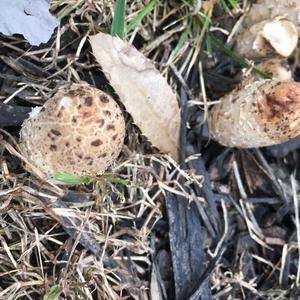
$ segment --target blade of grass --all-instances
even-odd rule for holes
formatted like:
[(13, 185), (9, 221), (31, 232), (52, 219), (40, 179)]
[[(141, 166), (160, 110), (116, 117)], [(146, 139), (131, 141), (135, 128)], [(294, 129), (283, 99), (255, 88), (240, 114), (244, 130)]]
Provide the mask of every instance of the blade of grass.
[(202, 43), (205, 35), (207, 33), (211, 23), (211, 18), (213, 10), (212, 7), (207, 13), (207, 15), (203, 13), (202, 14), (197, 16), (197, 17), (200, 21), (200, 25), (202, 26), (200, 34), (196, 42), (195, 48), (187, 73), (188, 74), (195, 63), (198, 56), (200, 52), (202, 47)]
[(120, 184), (127, 187), (129, 186), (129, 180), (116, 177), (115, 177), (108, 175), (103, 175), (104, 180), (107, 182), (115, 183)]
[(237, 8), (237, 3), (238, 5), (237, 0), (228, 0), (228, 1), (233, 8)]
[(230, 12), (230, 10), (226, 2), (224, 1), (226, 0), (220, 0), (220, 3), (222, 7), (225, 12)]
[(261, 77), (265, 79), (272, 79), (272, 77), (270, 74), (266, 73), (251, 65), (248, 62), (233, 51), (230, 49), (219, 40), (214, 34), (210, 33), (208, 33), (208, 35), (213, 43), (221, 50), (238, 63), (243, 67), (247, 67), (248, 68), (252, 67), (253, 72), (254, 72)]
[(206, 48), (208, 57), (210, 57), (210, 59), (213, 55), (212, 42), (210, 36), (208, 35), (206, 39)]
[(91, 300), (91, 298), (89, 297), (82, 291), (78, 288), (74, 288), (74, 290), (78, 297), (78, 299), (89, 300)]
[(232, 16), (233, 16), (232, 11), (232, 9), (237, 9), (238, 7), (238, 5), (237, 0), (220, 0), (220, 3), (223, 8), (223, 10), (227, 13), (228, 13)]
[(65, 2), (67, 0), (59, 0), (59, 1), (51, 5), (51, 9), (56, 9), (57, 8)]
[(82, 184), (88, 184), (92, 181), (91, 180), (89, 177), (81, 176), (74, 175), (65, 173), (58, 172), (54, 174), (54, 179), (55, 179), (59, 181), (63, 182), (67, 184), (73, 185)]
[(112, 23), (111, 34), (113, 36), (117, 36), (124, 40), (125, 36), (125, 20), (126, 4), (126, 0), (117, 0), (115, 4), (114, 15)]
[(138, 14), (132, 21), (128, 24), (126, 32), (128, 33), (129, 32), (136, 26), (137, 26), (146, 15), (150, 13), (155, 6), (157, 2), (157, 0), (151, 0)]
[(170, 57), (167, 64), (170, 64), (186, 41), (191, 31), (191, 19), (190, 21), (186, 28), (180, 37), (178, 42), (174, 49), (173, 50), (170, 55)]
[(57, 299), (57, 297), (61, 291), (60, 290), (59, 286), (57, 285), (55, 285), (50, 288), (49, 292), (48, 292), (44, 295), (43, 300), (52, 300)]
[(78, 6), (84, 2), (84, 0), (79, 0), (73, 5), (68, 5), (57, 14), (56, 17), (59, 20), (61, 20), (69, 15), (70, 15), (71, 12), (75, 10)]

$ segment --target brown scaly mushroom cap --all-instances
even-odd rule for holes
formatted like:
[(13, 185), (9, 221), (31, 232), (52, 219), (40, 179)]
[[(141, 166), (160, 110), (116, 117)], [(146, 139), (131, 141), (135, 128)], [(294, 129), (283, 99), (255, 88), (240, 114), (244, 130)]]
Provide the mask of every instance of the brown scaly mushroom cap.
[(220, 99), (220, 103), (214, 106), (210, 112), (208, 122), (211, 137), (223, 145), (231, 147), (247, 148), (268, 146), (286, 141), (300, 134), (300, 83), (296, 82), (282, 82), (274, 80), (263, 80), (254, 82), (244, 86), (240, 86), (229, 94)]
[(20, 146), (23, 153), (29, 160), (33, 164), (49, 176), (53, 176), (54, 172), (64, 172), (77, 175), (82, 175), (93, 176), (103, 173), (114, 161), (118, 156), (121, 150), (123, 144), (125, 133), (125, 122), (120, 108), (116, 102), (107, 94), (87, 84), (68, 84), (61, 87), (55, 95), (49, 100), (45, 104), (37, 114), (33, 112), (32, 116), (28, 119), (24, 121), (20, 134)]

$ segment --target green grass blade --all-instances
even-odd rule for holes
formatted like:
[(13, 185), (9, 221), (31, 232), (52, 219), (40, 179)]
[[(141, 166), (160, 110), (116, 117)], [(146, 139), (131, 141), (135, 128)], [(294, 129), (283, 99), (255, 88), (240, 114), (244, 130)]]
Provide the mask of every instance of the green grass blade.
[(59, 1), (51, 5), (51, 9), (56, 9), (66, 1), (67, 0), (59, 0)]
[(208, 57), (211, 58), (213, 55), (212, 42), (210, 36), (208, 35), (206, 39), (206, 48)]
[(117, 177), (113, 174), (105, 174), (103, 175), (102, 176), (102, 177), (105, 181), (106, 182), (121, 184), (122, 185), (128, 187), (130, 182), (129, 181), (129, 180)]
[(83, 176), (79, 176), (66, 173), (65, 173), (58, 172), (54, 174), (54, 179), (55, 179), (64, 183), (72, 185), (81, 184), (87, 184), (91, 182), (90, 178)]
[(234, 9), (235, 8), (237, 7), (237, 0), (228, 0), (228, 1)]
[(189, 73), (193, 65), (194, 65), (201, 50), (204, 37), (205, 37), (205, 35), (208, 31), (211, 23), (212, 9), (210, 9), (207, 13), (207, 15), (203, 13), (202, 14), (197, 16), (199, 23), (199, 24), (201, 27), (201, 31), (199, 36), (196, 41), (195, 49), (190, 63), (189, 66), (188, 73)]
[(51, 287), (49, 291), (50, 292), (48, 292), (44, 295), (43, 300), (52, 300), (56, 299), (56, 296), (57, 298), (59, 291), (60, 293), (59, 286), (57, 285), (55, 285)]
[(254, 73), (265, 79), (271, 79), (272, 77), (271, 75), (262, 71), (257, 68), (252, 66), (244, 59), (230, 49), (219, 40), (214, 34), (210, 33), (209, 32), (209, 36), (212, 42), (221, 50), (238, 63), (243, 67), (247, 67), (248, 68), (252, 67)]
[(126, 4), (126, 0), (116, 0), (114, 12), (114, 15), (112, 23), (111, 34), (113, 36), (117, 36), (124, 40), (125, 36), (125, 20)]
[(190, 33), (191, 29), (191, 22), (189, 22), (189, 23), (184, 31), (180, 37), (180, 38), (177, 44), (169, 57), (174, 58), (182, 47), (186, 41)]
[(79, 0), (73, 5), (68, 5), (57, 14), (56, 17), (59, 20), (61, 20), (66, 17), (70, 15), (72, 11), (74, 11), (79, 5), (83, 3), (84, 0)]
[(151, 0), (138, 14), (128, 25), (127, 28), (127, 32), (130, 32), (134, 27), (138, 25), (145, 16), (150, 13), (155, 6), (157, 2), (157, 0)]
[(226, 0), (220, 0), (220, 3), (222, 7), (225, 12), (229, 12), (230, 10), (226, 2), (224, 1)]
[(113, 183), (114, 183), (122, 185), (126, 187), (128, 187), (130, 182), (128, 182), (130, 181), (125, 179), (119, 178), (114, 178), (109, 180)]
[(74, 290), (78, 297), (77, 299), (90, 300), (92, 299), (90, 298), (82, 291), (78, 288), (74, 288)]

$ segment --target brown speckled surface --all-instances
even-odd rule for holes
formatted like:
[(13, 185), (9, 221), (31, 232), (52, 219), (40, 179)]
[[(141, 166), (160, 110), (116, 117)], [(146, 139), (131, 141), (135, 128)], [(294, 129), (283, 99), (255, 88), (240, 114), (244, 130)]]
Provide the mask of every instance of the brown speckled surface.
[(52, 175), (56, 172), (64, 172), (79, 175), (88, 175), (92, 176), (103, 173), (112, 163), (120, 153), (123, 143), (125, 132), (125, 122), (121, 111), (118, 105), (110, 96), (103, 92), (86, 84), (67, 84), (59, 89), (57, 93), (54, 97), (47, 101), (42, 110), (39, 114), (26, 120), (23, 125), (20, 134), (20, 145), (23, 152), (30, 160), (33, 163), (48, 175)]
[(299, 120), (300, 110), (300, 83), (294, 82), (282, 82), (271, 80), (264, 80), (255, 82), (249, 81), (249, 84), (242, 85), (229, 94), (220, 99), (221, 103), (213, 107), (209, 119), (210, 135), (221, 144), (226, 146), (244, 148), (263, 147), (284, 142), (296, 136), (300, 133), (300, 124)]

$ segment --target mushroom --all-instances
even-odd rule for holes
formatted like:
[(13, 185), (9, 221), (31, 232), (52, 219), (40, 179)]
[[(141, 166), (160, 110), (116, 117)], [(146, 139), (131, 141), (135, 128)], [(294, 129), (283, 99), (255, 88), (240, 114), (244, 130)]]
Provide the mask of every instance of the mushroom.
[(278, 16), (283, 16), (294, 24), (298, 30), (298, 34), (300, 34), (300, 0), (257, 0), (252, 6), (248, 14), (245, 19), (244, 24), (246, 28), (265, 20), (271, 19)]
[(262, 57), (273, 56), (275, 55), (285, 57), (289, 57), (297, 47), (298, 37), (297, 28), (293, 22), (282, 16), (274, 17), (276, 18), (261, 21), (250, 26), (243, 31), (239, 36), (236, 41), (235, 51), (246, 58), (255, 59)]
[(262, 147), (281, 143), (297, 136), (300, 132), (300, 83), (289, 81), (281, 82), (277, 80), (267, 80), (250, 81), (250, 84), (243, 84), (227, 95), (220, 99), (220, 103), (214, 106), (210, 112), (208, 121), (210, 136), (221, 144), (226, 146), (243, 148)]
[(123, 144), (125, 133), (125, 122), (120, 108), (116, 102), (108, 94), (85, 83), (78, 84), (67, 84), (61, 87), (55, 95), (45, 103), (41, 109), (34, 110), (28, 119), (24, 121), (20, 133), (20, 147), (23, 153), (28, 160), (50, 177), (56, 172), (63, 172), (78, 175), (94, 176), (103, 173), (114, 161), (120, 153)]

